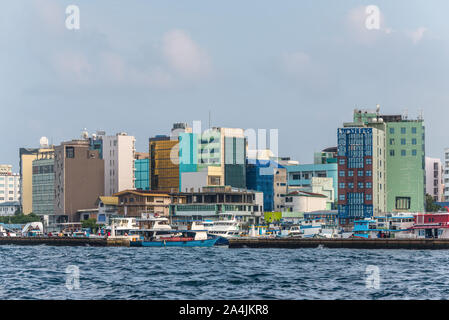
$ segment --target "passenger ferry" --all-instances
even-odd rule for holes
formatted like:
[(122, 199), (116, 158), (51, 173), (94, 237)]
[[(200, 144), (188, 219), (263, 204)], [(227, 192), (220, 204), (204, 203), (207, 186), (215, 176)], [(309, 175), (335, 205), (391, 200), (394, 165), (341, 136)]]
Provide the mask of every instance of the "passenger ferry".
[(203, 220), (204, 229), (206, 229), (210, 235), (219, 236), (225, 238), (229, 238), (239, 236), (242, 232), (240, 229), (240, 223), (234, 215), (224, 214), (220, 214), (218, 220)]

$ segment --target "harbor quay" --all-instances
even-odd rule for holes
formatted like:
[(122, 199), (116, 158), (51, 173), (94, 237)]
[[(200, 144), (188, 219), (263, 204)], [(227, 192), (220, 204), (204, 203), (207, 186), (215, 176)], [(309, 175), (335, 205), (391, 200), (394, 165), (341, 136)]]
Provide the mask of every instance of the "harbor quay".
[(95, 239), (86, 237), (84, 238), (55, 237), (0, 237), (0, 245), (36, 245), (59, 246), (82, 246), (103, 247), (107, 247), (114, 246), (118, 247), (122, 246), (127, 247), (129, 246), (129, 241), (120, 239)]
[(255, 238), (251, 239), (231, 239), (229, 242), (229, 248), (235, 249), (236, 248), (284, 248), (288, 249), (311, 248), (328, 248), (367, 249), (412, 249), (416, 250), (427, 249), (449, 249), (449, 239), (306, 239), (302, 238), (276, 239), (266, 239)]

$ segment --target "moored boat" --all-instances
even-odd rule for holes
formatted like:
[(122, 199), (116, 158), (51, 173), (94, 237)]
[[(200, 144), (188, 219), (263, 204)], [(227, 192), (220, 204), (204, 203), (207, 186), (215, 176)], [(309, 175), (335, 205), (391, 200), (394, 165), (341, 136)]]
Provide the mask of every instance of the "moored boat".
[(130, 246), (137, 247), (211, 247), (215, 245), (220, 238), (215, 236), (208, 236), (206, 230), (164, 230), (143, 229), (135, 231), (135, 234), (140, 236), (136, 240), (130, 241)]

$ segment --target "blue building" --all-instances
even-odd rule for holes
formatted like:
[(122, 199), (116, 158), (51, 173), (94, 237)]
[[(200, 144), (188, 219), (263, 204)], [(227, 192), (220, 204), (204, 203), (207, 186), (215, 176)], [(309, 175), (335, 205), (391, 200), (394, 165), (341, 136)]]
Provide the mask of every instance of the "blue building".
[(149, 175), (149, 159), (136, 159), (135, 162), (135, 188), (141, 190), (150, 190), (149, 183), (150, 176)]
[(314, 177), (333, 178), (333, 187), (335, 191), (338, 190), (338, 163), (327, 163), (325, 164), (308, 164), (292, 165), (286, 166), (287, 172), (287, 182), (289, 187), (292, 186), (311, 186), (311, 178)]
[(260, 191), (263, 192), (264, 204), (264, 211), (274, 211), (274, 176), (276, 168), (284, 168), (275, 162), (270, 160), (263, 160), (247, 159), (246, 174), (246, 188), (250, 190)]

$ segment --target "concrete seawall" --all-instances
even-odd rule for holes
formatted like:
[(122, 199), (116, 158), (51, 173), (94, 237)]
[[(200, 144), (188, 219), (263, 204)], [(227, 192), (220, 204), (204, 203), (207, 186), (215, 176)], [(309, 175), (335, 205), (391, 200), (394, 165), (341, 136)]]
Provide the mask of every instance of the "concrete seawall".
[(96, 239), (88, 238), (75, 238), (53, 237), (0, 237), (0, 245), (37, 245), (60, 246), (93, 246), (97, 247), (118, 246), (129, 246), (129, 241), (127, 240)]
[(250, 238), (246, 239), (230, 239), (229, 244), (229, 248), (315, 248), (319, 247), (330, 248), (341, 248), (364, 249), (442, 249), (449, 249), (449, 239), (304, 239), (294, 238), (278, 239), (256, 238)]

